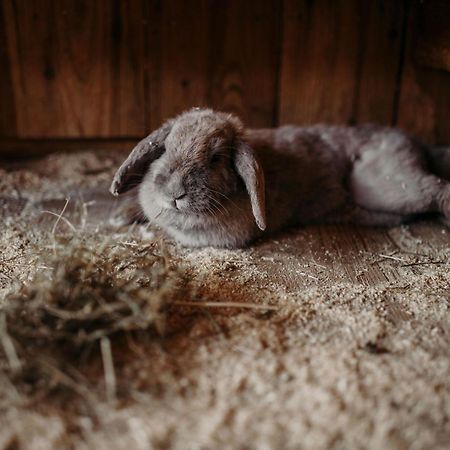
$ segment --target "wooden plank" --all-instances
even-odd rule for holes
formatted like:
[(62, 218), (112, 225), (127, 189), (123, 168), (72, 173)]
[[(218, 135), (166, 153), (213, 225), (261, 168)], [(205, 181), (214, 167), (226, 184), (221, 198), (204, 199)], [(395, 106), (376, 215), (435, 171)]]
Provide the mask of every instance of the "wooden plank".
[[(208, 104), (208, 68), (209, 46), (209, 2), (205, 0), (195, 0), (188, 2), (180, 2), (176, 0), (169, 0), (161, 3), (161, 20), (163, 25), (160, 30), (160, 43), (149, 42), (151, 54), (155, 55), (154, 45), (160, 45), (160, 50), (159, 54), (160, 62), (155, 61), (151, 63), (158, 66), (159, 75), (152, 70), (152, 76), (159, 76), (159, 92), (152, 91), (158, 96), (150, 99), (153, 113), (150, 118), (150, 129), (160, 125), (162, 121), (179, 113), (188, 108), (195, 106), (204, 106)], [(159, 110), (160, 118), (155, 114)]]
[(284, 34), (282, 52), (282, 65), (279, 114), (281, 123), (293, 122), (303, 124), (319, 122), (344, 123), (352, 120), (354, 97), (356, 86), (356, 63), (358, 55), (358, 42), (360, 37), (358, 32), (359, 2), (355, 0), (347, 1), (340, 0), (333, 2), (326, 0), (320, 0), (315, 2), (286, 0), (284, 4)]
[(349, 281), (362, 284), (369, 286), (386, 282), (387, 278), (377, 265), (372, 265), (368, 264), (368, 259), (372, 256), (369, 249), (366, 244), (364, 237), (369, 228), (365, 228), (353, 226), (342, 225), (328, 226), (319, 226), (320, 234), (320, 241), (323, 249), (329, 249), (333, 254), (330, 264), (333, 269), (332, 272), (339, 275), (338, 281)]
[[(450, 73), (436, 70), (420, 65), (420, 60), (415, 59), (415, 47), (420, 35), (418, 28), (424, 15), (426, 15), (428, 2), (422, 3), (416, 0), (413, 4), (408, 25), (407, 45), (404, 68), (401, 83), (401, 93), (396, 124), (402, 128), (429, 143), (446, 144), (450, 143), (450, 128), (449, 124), (450, 110)], [(446, 7), (450, 10), (450, 4)]]
[(163, 2), (156, 0), (150, 0), (144, 3), (145, 30), (144, 35), (145, 63), (144, 61), (145, 79), (145, 104), (146, 108), (145, 115), (145, 123), (146, 135), (159, 126), (165, 118), (161, 109), (164, 103), (167, 99), (163, 99), (161, 89), (162, 66), (161, 68), (162, 58), (161, 38), (163, 26), (162, 11)]
[(3, 9), (0, 3), (0, 87), (0, 136), (15, 136), (17, 132), (16, 129), (16, 122), (12, 84), (10, 60), (7, 50), (7, 45), (5, 27), (5, 18), (3, 13)]
[(275, 0), (241, 2), (237, 0), (210, 2), (203, 0), (184, 2), (169, 0), (164, 2), (151, 2), (149, 6), (148, 33), (148, 72), (149, 76), (147, 100), (150, 110), (146, 129), (154, 129), (164, 120), (194, 106), (209, 106), (238, 114), (249, 126), (270, 126), (274, 124), (277, 96), (278, 54), (280, 41), (280, 3)]
[(450, 73), (450, 5), (448, 0), (435, 0), (426, 2), (421, 5), (421, 11), (417, 19), (418, 19), (416, 39), (414, 47), (414, 55), (417, 62), (427, 67), (446, 70)]
[(284, 32), (280, 100), (280, 122), (313, 123), (319, 122), (340, 123), (369, 122), (392, 124), (395, 91), (401, 48), (401, 35), (404, 11), (403, 3), (386, 0), (367, 2), (362, 0), (338, 1), (320, 0), (316, 2), (285, 0), (284, 17)]
[(246, 124), (253, 127), (264, 127), (273, 126), (277, 107), (277, 84), (281, 30), (281, 3), (276, 0), (251, 0), (243, 2), (238, 0), (231, 0), (226, 2), (216, 2), (212, 9), (211, 46), (210, 53), (211, 69), (210, 92), (211, 104), (218, 109), (234, 113), (241, 117)]
[(315, 285), (335, 283), (351, 283), (355, 285), (375, 286), (386, 283), (389, 279), (382, 268), (376, 264), (372, 264), (374, 257), (373, 248), (366, 242), (367, 236), (376, 233), (384, 245), (393, 245), (386, 238), (380, 237), (381, 231), (376, 229), (352, 226), (334, 225), (318, 225), (297, 229), (293, 229), (286, 233), (280, 233), (272, 240), (262, 241), (255, 249), (259, 269), (265, 270), (268, 274), (272, 283), (280, 284), (288, 290), (298, 290), (307, 285)]
[(109, 137), (118, 136), (142, 136), (146, 134), (145, 125), (146, 121), (145, 64), (145, 43), (144, 36), (146, 23), (145, 10), (146, 0), (136, 0), (125, 2), (117, 1), (112, 1), (113, 7), (111, 30), (111, 37), (108, 44), (113, 48), (109, 64), (112, 76), (111, 89), (112, 103), (111, 101), (110, 122), (105, 135)]
[(354, 116), (357, 122), (371, 122), (391, 125), (393, 121), (394, 107), (399, 67), (400, 63), (405, 11), (404, 2), (387, 0), (376, 0), (364, 3), (363, 17), (362, 39), (363, 46), (360, 59), (360, 72)]
[(34, 2), (5, 0), (3, 4), (9, 57), (11, 64), (17, 126), (17, 136), (31, 138), (48, 137), (121, 136), (144, 134), (144, 86), (142, 64), (143, 41), (142, 36), (142, 9), (139, 2), (124, 3), (105, 0), (94, 2), (67, 0), (55, 2), (48, 0)]

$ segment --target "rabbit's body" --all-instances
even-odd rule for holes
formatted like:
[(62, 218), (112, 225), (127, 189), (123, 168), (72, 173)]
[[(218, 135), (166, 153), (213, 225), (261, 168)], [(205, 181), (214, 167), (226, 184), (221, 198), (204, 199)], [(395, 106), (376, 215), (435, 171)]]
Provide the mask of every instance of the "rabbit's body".
[[(137, 148), (138, 158), (131, 156), (118, 172), (112, 187), (113, 191), (120, 192), (120, 186), (131, 182), (126, 177), (138, 168), (141, 172), (139, 192), (139, 202), (149, 220), (159, 225), (184, 246), (200, 246), (239, 247), (262, 235), (264, 230), (273, 232), (289, 226), (323, 222), (354, 223), (377, 226), (389, 226), (396, 225), (416, 214), (428, 212), (441, 212), (446, 220), (450, 221), (450, 185), (444, 178), (450, 177), (443, 165), (449, 162), (449, 151), (428, 152), (398, 130), (373, 126), (348, 127), (319, 125), (308, 127), (284, 126), (276, 129), (244, 130), (237, 118), (208, 110), (192, 110), (165, 124), (164, 143), (168, 150), (147, 164), (142, 157), (149, 145), (162, 149), (155, 132)], [(440, 168), (440, 178), (427, 170), (432, 166)], [(210, 155), (220, 155), (220, 159), (214, 163)]]
[(384, 127), (370, 126), (351, 127), (318, 125), (309, 127), (285, 126), (271, 130), (247, 130), (246, 135), (247, 140), (257, 154), (261, 162), (266, 180), (266, 201), (268, 229), (278, 229), (286, 224), (299, 225), (317, 222), (350, 222), (377, 226), (382, 225), (391, 226), (399, 223), (417, 213), (439, 211), (439, 196), (446, 182), (427, 171), (427, 155), (423, 149), (400, 131)]

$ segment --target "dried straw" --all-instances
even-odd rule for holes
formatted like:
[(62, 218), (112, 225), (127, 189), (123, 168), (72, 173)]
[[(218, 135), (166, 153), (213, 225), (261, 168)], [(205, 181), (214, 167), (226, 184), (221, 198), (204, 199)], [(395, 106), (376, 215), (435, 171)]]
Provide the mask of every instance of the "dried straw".
[[(28, 380), (31, 374), (42, 392), (43, 379), (49, 386), (70, 387), (68, 366), (75, 366), (86, 350), (99, 352), (103, 362), (106, 391), (108, 400), (114, 400), (116, 396), (116, 384), (112, 348), (116, 335), (145, 330), (160, 333), (164, 332), (167, 307), (175, 301), (186, 296), (182, 271), (172, 264), (161, 243), (157, 242), (142, 243), (138, 246), (130, 246), (115, 242), (110, 238), (102, 241), (95, 235), (75, 235), (63, 238), (54, 238), (54, 253), (45, 249), (35, 249), (40, 252), (39, 267), (47, 268), (36, 271), (32, 280), (7, 295), (0, 316), (0, 368), (15, 379)], [(54, 373), (63, 374), (55, 380)]]

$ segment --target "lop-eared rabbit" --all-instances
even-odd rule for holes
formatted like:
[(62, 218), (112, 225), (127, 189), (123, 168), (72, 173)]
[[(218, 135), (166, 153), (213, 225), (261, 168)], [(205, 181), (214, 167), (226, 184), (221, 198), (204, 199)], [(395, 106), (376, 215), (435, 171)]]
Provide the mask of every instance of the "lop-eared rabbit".
[(170, 236), (185, 246), (243, 247), (258, 237), (289, 227), (317, 223), (349, 223), (373, 226), (395, 226), (419, 214), (431, 212), (439, 213), (446, 224), (450, 224), (450, 148), (430, 148), (420, 144), (397, 129), (370, 125), (350, 127), (320, 125), (303, 127), (285, 126), (273, 129), (245, 129), (239, 119), (232, 115), (207, 109), (194, 108), (166, 122), (137, 145), (118, 170), (111, 185), (111, 192), (117, 196), (137, 186), (139, 203), (146, 218), (163, 229)]

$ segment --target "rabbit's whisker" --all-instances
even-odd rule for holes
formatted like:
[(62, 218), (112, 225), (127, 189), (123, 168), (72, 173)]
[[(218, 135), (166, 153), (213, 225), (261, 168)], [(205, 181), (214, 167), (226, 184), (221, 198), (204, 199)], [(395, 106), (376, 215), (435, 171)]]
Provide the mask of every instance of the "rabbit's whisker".
[(210, 197), (218, 209), (220, 208), (224, 215), (229, 215), (229, 211), (226, 205), (225, 205), (213, 196)]
[(207, 184), (207, 189), (212, 192), (222, 196), (223, 197), (238, 209), (238, 210), (243, 211), (231, 198), (224, 194), (219, 191), (215, 190), (208, 185)]
[(205, 207), (208, 212), (209, 212), (212, 217), (217, 218), (217, 215), (215, 210), (208, 206)]
[(218, 212), (222, 212), (223, 214), (227, 214), (228, 212), (227, 208), (220, 202), (215, 198), (209, 194), (207, 193), (205, 193), (207, 197), (208, 198), (213, 202), (212, 206), (215, 207)]

